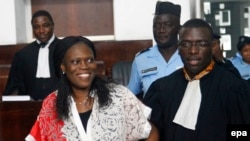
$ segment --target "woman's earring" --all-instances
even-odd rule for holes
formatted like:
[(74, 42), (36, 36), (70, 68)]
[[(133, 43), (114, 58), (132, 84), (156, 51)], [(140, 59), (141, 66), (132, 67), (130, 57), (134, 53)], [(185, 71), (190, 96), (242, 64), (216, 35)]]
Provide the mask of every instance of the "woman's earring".
[(63, 76), (65, 73), (66, 72), (62, 72)]

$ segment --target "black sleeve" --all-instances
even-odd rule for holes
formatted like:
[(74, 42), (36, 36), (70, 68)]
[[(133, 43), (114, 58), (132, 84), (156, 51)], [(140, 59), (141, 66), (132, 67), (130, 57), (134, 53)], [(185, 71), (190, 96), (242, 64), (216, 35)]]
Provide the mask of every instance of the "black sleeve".
[(8, 76), (8, 80), (4, 91), (3, 94), (4, 95), (9, 95), (16, 91), (18, 93), (25, 93), (24, 84), (22, 80), (23, 80), (23, 76), (21, 72), (22, 64), (21, 66), (21, 61), (20, 57), (16, 54), (13, 61), (11, 65), (10, 71)]
[(227, 104), (230, 106), (227, 106), (227, 111), (229, 111), (231, 112), (228, 112), (229, 120), (230, 123), (233, 124), (250, 124), (250, 102), (249, 104), (250, 98), (250, 90), (248, 85), (246, 81), (244, 80), (237, 80), (239, 81), (234, 80), (238, 83), (233, 85), (228, 93)]
[(224, 68), (225, 69), (231, 72), (236, 76), (239, 78), (241, 78), (241, 76), (237, 68), (235, 67), (234, 66), (231, 61), (227, 59), (223, 59), (223, 61), (221, 62), (217, 62), (217, 64), (218, 64)]
[(163, 127), (162, 128), (163, 118), (163, 108), (161, 102), (161, 93), (159, 84), (158, 82), (160, 81), (157, 81), (153, 82), (145, 96), (143, 100), (143, 103), (153, 109), (152, 110), (150, 121), (158, 128), (159, 132), (161, 132)]

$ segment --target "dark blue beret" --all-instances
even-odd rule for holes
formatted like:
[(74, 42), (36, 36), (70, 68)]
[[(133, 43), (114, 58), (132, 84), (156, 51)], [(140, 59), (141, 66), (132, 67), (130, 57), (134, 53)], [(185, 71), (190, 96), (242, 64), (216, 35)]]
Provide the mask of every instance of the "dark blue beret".
[(170, 2), (167, 2), (157, 1), (155, 11), (155, 15), (166, 14), (170, 14), (175, 15), (179, 17), (180, 17), (181, 11), (181, 6), (177, 4), (174, 4)]
[(216, 39), (220, 39), (221, 37), (219, 34), (215, 33), (213, 33), (213, 38)]
[(238, 51), (242, 51), (241, 50), (246, 44), (250, 44), (250, 37), (246, 36), (240, 36), (239, 39), (237, 46)]

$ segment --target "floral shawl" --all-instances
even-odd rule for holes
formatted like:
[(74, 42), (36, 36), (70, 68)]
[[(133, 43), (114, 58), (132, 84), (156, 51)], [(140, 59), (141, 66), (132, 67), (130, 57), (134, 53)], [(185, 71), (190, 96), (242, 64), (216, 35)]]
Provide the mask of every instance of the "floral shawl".
[(94, 96), (94, 102), (91, 115), (88, 121), (87, 128), (86, 132), (83, 127), (78, 113), (75, 104), (73, 104), (73, 98), (71, 97), (70, 111), (68, 120), (58, 120), (57, 117), (55, 103), (57, 94), (58, 93), (54, 92), (47, 97), (44, 101), (40, 112), (35, 123), (32, 128), (29, 134), (25, 139), (27, 141), (134, 141), (148, 137), (151, 130), (151, 126), (147, 119), (148, 119), (151, 112), (151, 109), (142, 104), (127, 88), (121, 85), (112, 85), (113, 89), (115, 89), (111, 91), (111, 96), (112, 102), (107, 106), (100, 108), (98, 104), (98, 100), (97, 96)]

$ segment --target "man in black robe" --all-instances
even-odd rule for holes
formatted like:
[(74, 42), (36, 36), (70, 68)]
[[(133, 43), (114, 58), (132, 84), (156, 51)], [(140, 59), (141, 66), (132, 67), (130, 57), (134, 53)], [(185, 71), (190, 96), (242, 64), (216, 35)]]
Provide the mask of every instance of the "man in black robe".
[(5, 89), (3, 95), (30, 95), (32, 99), (37, 100), (42, 100), (50, 93), (55, 90), (55, 87), (57, 83), (58, 79), (55, 74), (54, 70), (53, 59), (53, 53), (56, 47), (59, 40), (54, 34), (54, 23), (52, 18), (49, 12), (43, 10), (39, 10), (33, 14), (31, 22), (34, 36), (35, 36), (36, 40), (25, 47), (16, 53), (14, 58), (12, 64), (9, 75), (7, 84)]
[(161, 141), (226, 141), (227, 136), (226, 129), (229, 124), (249, 124), (250, 122), (248, 105), (249, 99), (249, 91), (244, 80), (238, 78), (232, 73), (219, 66), (212, 60), (212, 30), (209, 24), (203, 20), (199, 19), (191, 19), (184, 24), (179, 33), (180, 39), (178, 45), (180, 55), (184, 64), (184, 68), (180, 69), (168, 76), (156, 80), (150, 87), (144, 100), (145, 104), (152, 108), (151, 122), (156, 125), (160, 133)]

